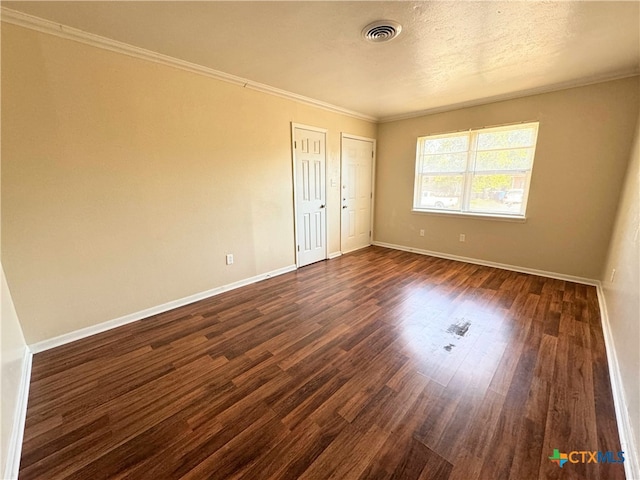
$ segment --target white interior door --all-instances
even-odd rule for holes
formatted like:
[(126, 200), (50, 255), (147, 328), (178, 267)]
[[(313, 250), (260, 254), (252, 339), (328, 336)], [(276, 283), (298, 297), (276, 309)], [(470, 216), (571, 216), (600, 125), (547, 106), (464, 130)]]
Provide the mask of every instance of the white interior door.
[(372, 240), (372, 196), (373, 160), (374, 144), (373, 140), (342, 136), (342, 169), (341, 173), (342, 179), (341, 191), (342, 195), (341, 226), (341, 249), (343, 253), (369, 246)]
[(295, 193), (296, 203), (296, 233), (298, 266), (301, 267), (327, 258), (325, 169), (326, 158), (325, 153), (325, 133), (321, 131), (310, 130), (296, 126), (294, 130)]

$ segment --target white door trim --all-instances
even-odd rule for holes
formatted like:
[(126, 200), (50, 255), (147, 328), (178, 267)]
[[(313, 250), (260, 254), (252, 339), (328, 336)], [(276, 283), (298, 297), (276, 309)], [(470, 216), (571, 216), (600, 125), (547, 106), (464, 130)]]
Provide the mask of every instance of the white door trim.
[(376, 139), (362, 136), (359, 136), (343, 132), (341, 132), (341, 138), (348, 138), (356, 140), (369, 141), (373, 142), (375, 148)]
[[(371, 235), (370, 244), (374, 245), (374, 220), (375, 198), (375, 181), (377, 149), (377, 139), (355, 135), (343, 132), (341, 132), (340, 161), (340, 186), (342, 189), (343, 180), (343, 140), (346, 138), (357, 140), (372, 142), (373, 148), (373, 152), (371, 178), (371, 213), (370, 226), (372, 234)], [(341, 253), (345, 253), (342, 244), (342, 232), (340, 232), (340, 245)], [(340, 198), (342, 198), (342, 191), (341, 189), (341, 194)], [(340, 223), (342, 229), (342, 220)], [(340, 203), (342, 206), (342, 201)]]
[(326, 134), (328, 131), (328, 129), (319, 127), (311, 126), (303, 124), (293, 122), (291, 123), (292, 131), (292, 132), (297, 128), (324, 133)]
[[(291, 141), (292, 163), (293, 206), (294, 224), (294, 248), (296, 269), (300, 267), (299, 263), (298, 240), (298, 222), (297, 193), (296, 176), (297, 172), (296, 167), (295, 136), (295, 132), (296, 128), (323, 133), (325, 137), (325, 178), (327, 178), (327, 156), (326, 152), (327, 138), (328, 129), (292, 122), (291, 123)], [(328, 210), (325, 214), (325, 244), (327, 248), (327, 256), (328, 254)], [(327, 192), (326, 181), (324, 186), (325, 194), (325, 200), (327, 197)]]

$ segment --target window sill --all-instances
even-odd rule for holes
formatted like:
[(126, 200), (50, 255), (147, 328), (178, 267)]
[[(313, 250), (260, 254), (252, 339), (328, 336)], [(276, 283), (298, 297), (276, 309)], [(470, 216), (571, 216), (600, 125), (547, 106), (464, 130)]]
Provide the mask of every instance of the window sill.
[(464, 217), (478, 219), (500, 221), (519, 223), (526, 223), (526, 216), (504, 215), (489, 213), (482, 213), (462, 212), (442, 210), (420, 209), (412, 209), (412, 213), (417, 214), (457, 217)]

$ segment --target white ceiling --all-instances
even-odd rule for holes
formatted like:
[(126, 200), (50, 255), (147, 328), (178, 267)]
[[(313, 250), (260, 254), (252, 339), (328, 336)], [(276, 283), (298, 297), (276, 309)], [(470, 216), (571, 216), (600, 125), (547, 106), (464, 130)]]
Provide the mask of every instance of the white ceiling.
[[(3, 6), (112, 39), (335, 105), (384, 120), (423, 111), (432, 111), (637, 74), (640, 67), (640, 2), (532, 1), (524, 2), (462, 1), (410, 2), (324, 2), (268, 2), (170, 1), (148, 2), (121, 1), (101, 2), (4, 2)], [(401, 22), (404, 30), (398, 38), (386, 44), (373, 44), (364, 41), (359, 34), (365, 25), (380, 18)]]

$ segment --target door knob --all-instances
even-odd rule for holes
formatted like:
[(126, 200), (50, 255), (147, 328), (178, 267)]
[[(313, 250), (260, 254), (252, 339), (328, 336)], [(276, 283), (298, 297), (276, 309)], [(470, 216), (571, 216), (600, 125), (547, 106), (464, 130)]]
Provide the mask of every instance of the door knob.
[(318, 208), (322, 208), (320, 209), (325, 208), (325, 206), (324, 204), (322, 205)]
[(343, 208), (341, 209), (346, 209), (347, 207), (347, 205), (345, 205), (341, 207)]

